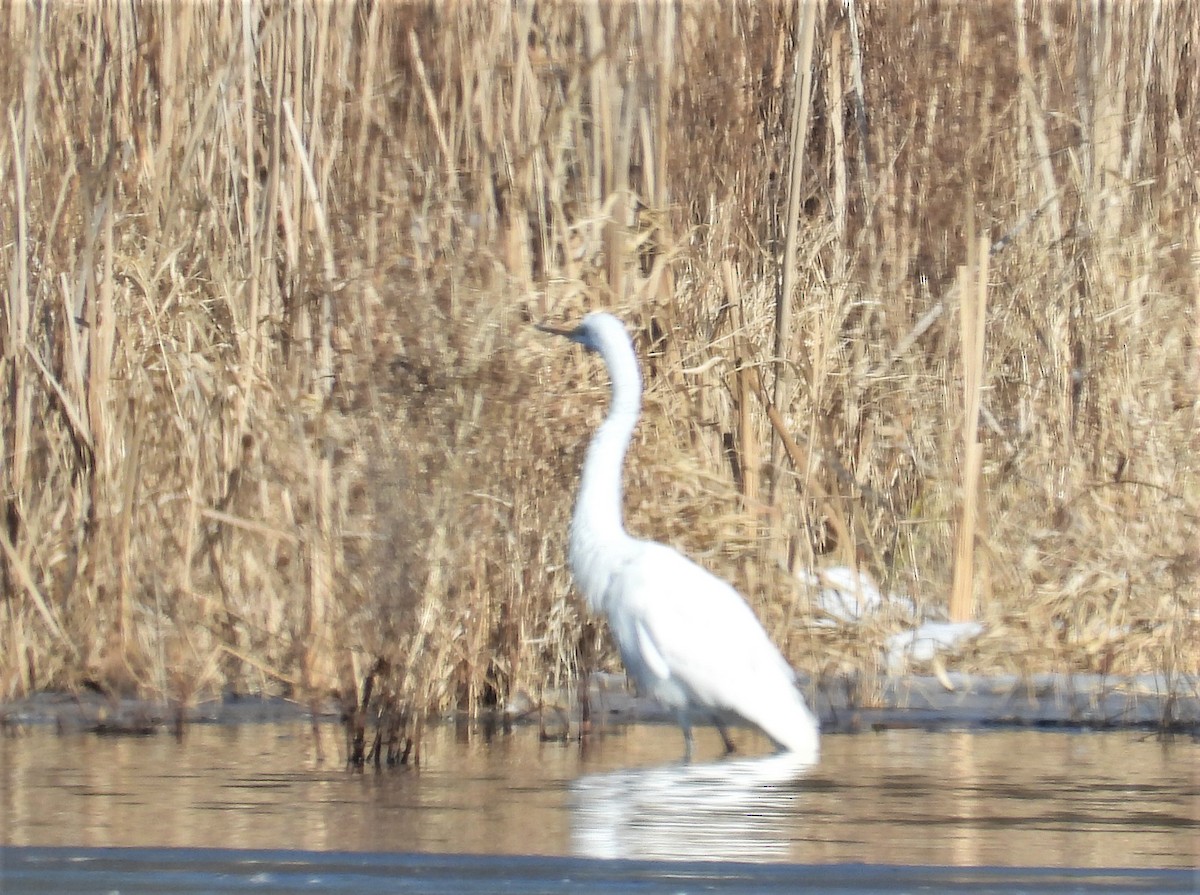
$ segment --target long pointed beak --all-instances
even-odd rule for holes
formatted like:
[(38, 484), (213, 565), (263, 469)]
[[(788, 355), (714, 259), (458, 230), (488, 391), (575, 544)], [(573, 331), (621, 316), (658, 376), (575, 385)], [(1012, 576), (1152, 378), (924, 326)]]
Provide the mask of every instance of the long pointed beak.
[(575, 334), (575, 330), (571, 329), (566, 329), (550, 326), (545, 324), (535, 323), (535, 328), (543, 332), (568, 338), (573, 338)]

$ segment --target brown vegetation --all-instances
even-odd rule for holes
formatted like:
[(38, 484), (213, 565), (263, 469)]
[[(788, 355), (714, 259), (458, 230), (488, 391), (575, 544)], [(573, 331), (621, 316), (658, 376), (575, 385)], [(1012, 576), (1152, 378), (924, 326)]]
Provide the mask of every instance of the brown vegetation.
[[(1200, 12), (1195, 4), (826, 3), (809, 19), (790, 4), (279, 4), (10, 4), (0, 66), (4, 300), (0, 308), (0, 697), (87, 681), (176, 700), (219, 689), (351, 693), (386, 666), (393, 697), (420, 710), (476, 706), (569, 681), (601, 638), (583, 619), (563, 563), (575, 472), (608, 390), (600, 363), (538, 337), (530, 320), (573, 321), (589, 308), (614, 308), (635, 332), (649, 391), (626, 477), (630, 529), (680, 546), (742, 587), (795, 664), (812, 673), (876, 670), (880, 632), (820, 629), (796, 568), (854, 563), (926, 606), (945, 606), (953, 590), (989, 630), (958, 662), (974, 669), (1196, 672), (1200, 658), (1200, 450)], [(959, 330), (982, 307), (983, 350)]]

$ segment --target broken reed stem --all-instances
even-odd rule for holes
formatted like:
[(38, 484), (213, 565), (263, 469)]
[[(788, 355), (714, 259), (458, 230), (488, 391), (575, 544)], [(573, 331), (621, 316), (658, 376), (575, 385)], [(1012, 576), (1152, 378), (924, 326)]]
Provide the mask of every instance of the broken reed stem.
[[(812, 63), (818, 11), (824, 8), (822, 3), (812, 0), (801, 5), (802, 21), (794, 61), (793, 103), (789, 141), (790, 155), (787, 211), (784, 224), (785, 240), (781, 284), (776, 306), (775, 333), (775, 375), (773, 407), (782, 414), (791, 403), (791, 366), (789, 362), (792, 345), (792, 304), (796, 289), (797, 269), (797, 254), (804, 175), (804, 150), (807, 139), (809, 114), (812, 97)], [(772, 467), (777, 471), (772, 475), (769, 497), (770, 504), (775, 507), (779, 494), (779, 453), (782, 447), (781, 440), (772, 439)], [(803, 370), (807, 362), (805, 357), (798, 357), (796, 362)]]
[[(260, 308), (260, 246), (258, 238), (257, 196), (258, 176), (246, 177), (243, 214), (248, 252), (248, 313), (244, 321), (249, 336), (243, 340), (243, 395), (238, 407), (238, 432), (244, 432), (248, 413), (246, 398), (250, 392), (250, 379), (258, 371), (258, 355)], [(242, 0), (242, 91), (243, 151), (247, 160), (255, 159), (255, 99), (254, 83), (257, 73), (257, 64), (253, 34), (257, 9), (253, 0)]]
[(30, 404), (30, 388), (22, 357), (27, 346), (31, 316), (29, 289), (29, 253), (28, 234), (29, 220), (27, 203), (28, 173), (27, 163), (29, 122), (32, 110), (27, 109), (22, 116), (25, 128), (19, 129), (14, 110), (9, 108), (9, 126), (14, 147), (12, 181), (15, 187), (15, 239), (6, 300), (7, 334), (7, 355), (13, 362), (14, 427), (12, 452), (8, 461), (12, 470), (9, 486), (16, 495), (24, 491), (30, 452), (29, 448), (33, 422)]
[(1053, 163), (1054, 155), (1052, 151), (1046, 112), (1039, 96), (1039, 83), (1033, 69), (1026, 36), (1026, 11), (1025, 0), (1015, 0), (1018, 66), (1020, 74), (1021, 94), (1027, 125), (1031, 133), (1038, 173), (1042, 182), (1041, 203), (1045, 208), (1044, 216), (1051, 230), (1051, 245), (1058, 249), (1062, 244), (1064, 231), (1058, 185)]
[(798, 485), (825, 515), (825, 520), (834, 531), (838, 543), (846, 550), (853, 550), (853, 540), (847, 520), (847, 515), (840, 495), (825, 488), (815, 475), (808, 474), (813, 468), (811, 454), (793, 438), (783, 417), (772, 403), (757, 367), (748, 367), (754, 386), (754, 390), (759, 396), (773, 431), (796, 473)]
[[(843, 38), (841, 29), (835, 29), (830, 38), (828, 86), (828, 108), (835, 111), (830, 120), (833, 156), (831, 166), (834, 180), (831, 201), (834, 233), (840, 245), (844, 245), (848, 216), (848, 163), (844, 117), (841, 111), (845, 103), (842, 63), (843, 51)], [(840, 265), (847, 263), (850, 254), (842, 250), (837, 256)], [(835, 276), (840, 281), (844, 275), (844, 271), (836, 271)], [(854, 15), (853, 11), (848, 9), (848, 15)]]
[[(1191, 234), (1192, 238), (1191, 252), (1193, 303), (1193, 344), (1190, 374), (1192, 389), (1194, 412), (1200, 414), (1200, 213), (1193, 218)], [(1200, 530), (1197, 530), (1197, 542), (1200, 546)], [(1196, 428), (1200, 433), (1200, 424)]]
[(452, 156), (439, 111), (438, 103), (429, 81), (423, 61), (420, 44), (414, 31), (410, 30), (408, 34), (408, 40), (414, 67), (426, 106), (427, 113), (445, 164), (448, 183), (455, 184), (457, 179)]
[(15, 573), (18, 582), (26, 592), (49, 629), (58, 641), (74, 652), (74, 646), (67, 637), (61, 625), (43, 595), (27, 563), (10, 540), (5, 526), (0, 524), (0, 547), (7, 558), (10, 570)]
[(979, 507), (982, 460), (982, 445), (977, 437), (984, 377), (984, 353), (987, 304), (988, 240), (982, 237), (969, 246), (967, 263), (959, 268), (960, 324), (964, 414), (962, 434), (962, 472), (960, 516), (956, 539), (954, 569), (949, 608), (950, 620), (957, 622), (970, 620), (974, 613), (974, 558)]
[(332, 241), (321, 195), (315, 176), (310, 156), (298, 127), (289, 101), (284, 100), (282, 107), (287, 128), (293, 144), (294, 157), (302, 171), (310, 206), (313, 212), (322, 250), (323, 268), (326, 289), (331, 288), (337, 278), (337, 272)]
[(721, 265), (727, 299), (730, 306), (737, 308), (739, 317), (738, 334), (735, 340), (735, 382), (738, 414), (737, 445), (740, 450), (738, 465), (740, 472), (740, 484), (745, 507), (749, 510), (757, 510), (759, 497), (759, 476), (761, 460), (759, 446), (757, 422), (752, 411), (752, 396), (755, 391), (755, 373), (750, 366), (751, 352), (742, 333), (745, 327), (744, 313), (736, 274), (732, 263), (727, 258)]

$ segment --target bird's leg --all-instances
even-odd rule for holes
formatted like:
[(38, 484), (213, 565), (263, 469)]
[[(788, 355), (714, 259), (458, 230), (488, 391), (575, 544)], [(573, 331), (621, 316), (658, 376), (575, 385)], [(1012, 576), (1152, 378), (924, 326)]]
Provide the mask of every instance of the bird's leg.
[(678, 721), (683, 732), (685, 747), (684, 755), (682, 760), (684, 764), (690, 764), (692, 760), (693, 746), (693, 737), (690, 719), (685, 709), (678, 713)]
[(736, 746), (730, 736), (727, 728), (720, 718), (714, 715), (712, 719), (719, 732), (724, 744), (726, 756), (733, 754), (737, 751)]

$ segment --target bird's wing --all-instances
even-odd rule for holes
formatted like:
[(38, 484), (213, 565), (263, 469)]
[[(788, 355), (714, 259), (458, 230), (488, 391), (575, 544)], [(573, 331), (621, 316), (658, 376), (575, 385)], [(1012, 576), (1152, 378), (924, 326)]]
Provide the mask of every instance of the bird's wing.
[(645, 665), (655, 677), (664, 680), (671, 676), (671, 663), (661, 652), (653, 635), (645, 623), (641, 620), (635, 620), (634, 625), (634, 630), (640, 655)]
[(732, 586), (665, 545), (647, 542), (636, 558), (627, 563), (614, 583), (620, 592), (620, 599), (609, 604), (610, 617), (615, 608), (626, 622), (613, 624), (636, 637), (643, 662), (658, 678), (674, 677), (703, 704), (737, 710), (747, 691), (792, 684), (795, 676), (749, 606)]

